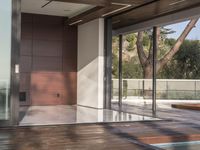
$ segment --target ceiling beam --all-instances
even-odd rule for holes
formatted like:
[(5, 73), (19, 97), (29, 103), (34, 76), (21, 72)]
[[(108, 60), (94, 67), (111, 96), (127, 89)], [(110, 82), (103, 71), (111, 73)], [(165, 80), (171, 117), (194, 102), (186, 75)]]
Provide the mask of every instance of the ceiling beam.
[(98, 6), (106, 6), (110, 4), (110, 0), (54, 0), (52, 1), (66, 2), (72, 3), (85, 4), (93, 5)]
[(139, 5), (150, 2), (151, 1), (153, 0), (111, 0), (111, 3), (117, 3), (121, 4), (134, 5)]

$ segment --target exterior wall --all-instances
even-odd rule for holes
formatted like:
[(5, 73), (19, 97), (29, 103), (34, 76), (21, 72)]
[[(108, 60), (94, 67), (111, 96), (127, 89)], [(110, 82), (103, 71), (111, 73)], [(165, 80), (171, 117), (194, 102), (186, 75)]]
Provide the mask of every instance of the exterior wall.
[(21, 43), (20, 76), (20, 92), (26, 92), (27, 94), (25, 102), (21, 102), (21, 105), (47, 105), (70, 104), (76, 104), (77, 78), (77, 27), (69, 27), (64, 25), (64, 18), (60, 17), (40, 15), (28, 14), (22, 14), (22, 28)]
[(77, 104), (79, 105), (97, 108), (103, 109), (103, 84), (104, 66), (104, 62), (103, 64), (104, 58), (103, 59), (104, 53), (104, 20), (102, 19), (97, 19), (82, 25), (78, 26), (78, 73), (77, 94)]

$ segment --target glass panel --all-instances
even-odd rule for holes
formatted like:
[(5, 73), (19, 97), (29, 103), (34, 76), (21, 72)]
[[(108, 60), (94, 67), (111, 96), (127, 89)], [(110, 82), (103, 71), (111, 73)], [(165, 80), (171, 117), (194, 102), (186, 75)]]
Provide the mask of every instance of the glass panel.
[[(148, 30), (142, 31), (138, 33), (134, 33), (123, 35), (122, 61), (122, 108), (127, 109), (130, 105), (130, 108), (134, 107), (134, 110), (144, 110), (135, 108), (144, 107), (150, 110), (152, 109), (152, 63), (153, 59), (152, 54), (152, 33), (152, 29)], [(113, 37), (113, 53), (112, 76), (113, 76), (112, 83), (112, 107), (118, 108), (119, 94), (119, 37)], [(139, 57), (139, 53), (140, 55), (142, 57)], [(123, 107), (127, 105), (128, 107)]]
[(153, 71), (152, 64), (153, 58), (152, 53), (153, 49), (152, 42), (153, 42), (152, 37), (153, 31), (154, 30), (150, 29), (149, 30), (145, 30), (140, 32), (127, 34), (128, 35), (124, 35), (123, 43), (122, 60), (122, 66), (123, 86), (122, 84), (123, 92), (123, 97), (122, 101), (124, 107), (125, 105), (127, 110), (128, 109), (137, 111), (145, 109), (146, 110), (151, 110), (152, 108), (152, 69)]
[(118, 36), (114, 36), (112, 39), (112, 94), (111, 92), (112, 97), (111, 100), (112, 104), (118, 104), (119, 96), (118, 97), (119, 93), (119, 38)]
[(0, 75), (0, 120), (9, 120), (9, 116), (10, 116), (9, 112), (10, 112), (9, 108), (10, 102), (10, 86), (11, 66), (11, 30), (12, 4), (11, 0), (1, 0), (0, 3), (0, 54), (0, 70), (1, 68)]
[[(157, 81), (157, 103), (159, 108), (171, 108), (172, 104), (176, 104), (181, 105), (187, 103), (194, 103), (196, 106), (200, 101), (200, 91), (199, 87), (200, 83), (200, 62), (199, 64), (200, 56), (200, 21), (195, 22), (194, 19), (192, 23), (189, 19), (188, 21), (181, 22), (161, 27), (161, 37), (159, 41), (158, 60), (164, 60), (168, 53), (168, 61), (161, 61), (162, 63), (158, 69), (157, 76), (158, 80)], [(176, 46), (177, 40), (183, 33), (189, 35), (186, 37), (184, 37), (182, 41), (179, 42), (180, 46)], [(173, 53), (174, 50), (177, 53)]]

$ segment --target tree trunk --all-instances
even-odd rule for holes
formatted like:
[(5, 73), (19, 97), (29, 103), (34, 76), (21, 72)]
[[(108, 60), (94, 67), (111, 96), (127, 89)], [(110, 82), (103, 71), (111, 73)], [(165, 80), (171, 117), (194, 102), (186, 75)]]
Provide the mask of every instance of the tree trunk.
[(152, 70), (153, 72), (152, 67), (151, 65), (147, 65), (149, 66), (145, 66), (144, 71), (144, 79), (152, 79), (153, 74)]
[(147, 83), (153, 83), (151, 82), (153, 75), (152, 65), (150, 64), (148, 64), (148, 65), (144, 67), (144, 76), (143, 91), (143, 95), (144, 99), (148, 99), (151, 98), (152, 94), (152, 87), (151, 86), (149, 87), (145, 87), (146, 85), (150, 85)]

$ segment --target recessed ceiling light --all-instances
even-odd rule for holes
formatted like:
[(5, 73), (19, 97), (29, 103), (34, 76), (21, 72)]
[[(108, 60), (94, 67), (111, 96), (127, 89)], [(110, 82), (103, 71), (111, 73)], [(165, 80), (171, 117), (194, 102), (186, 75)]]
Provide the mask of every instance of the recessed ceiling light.
[(175, 2), (169, 4), (170, 6), (175, 5), (176, 5), (185, 1), (187, 0), (179, 0)]
[(72, 23), (68, 24), (71, 26), (79, 23), (83, 21), (84, 20), (80, 20), (76, 21)]
[(103, 14), (102, 17), (106, 17), (107, 16), (115, 13), (123, 10), (132, 6), (133, 5), (123, 5), (124, 7), (117, 9), (107, 13)]
[[(118, 3), (111, 2), (113, 3), (110, 4), (115, 5), (126, 6), (131, 4)], [(132, 4), (130, 5), (135, 5), (136, 4)]]

